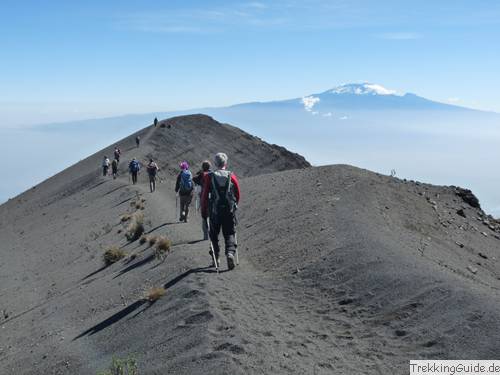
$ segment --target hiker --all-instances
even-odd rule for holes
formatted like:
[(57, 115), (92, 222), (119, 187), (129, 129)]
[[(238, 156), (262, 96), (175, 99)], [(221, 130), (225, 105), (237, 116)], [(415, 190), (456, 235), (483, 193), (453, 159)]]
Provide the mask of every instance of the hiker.
[(158, 120), (155, 116), (154, 121), (154, 127), (157, 127), (158, 121)]
[[(195, 177), (192, 179), (195, 184), (195, 191), (198, 195), (197, 200), (198, 198), (201, 206), (201, 194), (203, 190), (203, 184), (205, 177), (210, 171), (211, 165), (209, 161), (205, 160), (202, 164), (202, 170), (198, 171)], [(208, 229), (208, 217), (202, 213), (202, 222), (203, 240), (209, 240)]]
[(215, 255), (215, 262), (214, 266), (219, 267), (219, 257), (220, 250), (218, 237), (222, 228), (224, 238), (228, 269), (231, 270), (235, 267), (236, 237), (236, 226), (237, 220), (236, 215), (237, 205), (240, 199), (240, 192), (238, 180), (235, 174), (227, 170), (227, 164), (228, 158), (226, 154), (222, 153), (217, 153), (214, 158), (216, 171), (207, 173), (204, 178), (201, 204), (203, 217), (208, 217), (209, 221), (209, 236), (214, 254), (210, 251), (211, 256)]
[(192, 200), (193, 196), (193, 184), (192, 175), (189, 169), (189, 165), (186, 161), (180, 162), (180, 167), (181, 171), (177, 177), (175, 189), (175, 192), (179, 194), (180, 206), (180, 216), (179, 221), (188, 222), (189, 206)]
[(140, 168), (140, 164), (139, 161), (134, 158), (133, 158), (129, 164), (129, 171), (132, 176), (132, 183), (135, 184), (137, 183), (137, 176), (139, 172)]
[(111, 165), (112, 169), (112, 173), (113, 179), (116, 179), (118, 170), (118, 161), (116, 158), (112, 161)]
[(104, 156), (102, 164), (103, 172), (103, 176), (107, 176), (108, 174), (109, 167), (110, 165), (110, 161), (108, 157), (106, 156)]
[(140, 142), (140, 136), (136, 136), (136, 137), (135, 139), (137, 148), (139, 148)]
[(155, 190), (156, 175), (159, 170), (159, 169), (158, 165), (154, 162), (152, 158), (150, 158), (148, 163), (146, 167), (146, 169), (148, 173), (149, 178), (150, 190), (152, 192), (156, 191)]
[(119, 163), (121, 152), (121, 150), (116, 146), (115, 145), (114, 154), (114, 158), (117, 162), (118, 163)]

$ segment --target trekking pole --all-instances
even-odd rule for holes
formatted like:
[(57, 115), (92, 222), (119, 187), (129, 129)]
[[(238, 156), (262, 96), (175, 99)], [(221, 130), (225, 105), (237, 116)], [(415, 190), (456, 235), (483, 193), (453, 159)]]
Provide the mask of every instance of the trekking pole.
[(216, 257), (213, 245), (212, 240), (210, 236), (210, 223), (208, 219), (207, 222), (207, 226), (209, 234), (209, 238), (210, 246), (211, 251), (213, 260), (216, 270), (217, 274), (219, 274), (219, 266)]
[(178, 212), (178, 203), (179, 195), (180, 194), (176, 193), (176, 203), (174, 217), (175, 219)]
[(236, 264), (239, 265), (239, 259), (238, 246), (237, 233), (235, 230), (235, 250), (236, 260)]

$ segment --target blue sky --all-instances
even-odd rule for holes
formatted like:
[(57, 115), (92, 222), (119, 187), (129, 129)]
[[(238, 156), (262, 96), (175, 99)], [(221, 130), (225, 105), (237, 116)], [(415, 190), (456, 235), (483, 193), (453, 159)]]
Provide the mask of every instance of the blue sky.
[(376, 82), (401, 92), (413, 92), (431, 99), (500, 112), (499, 88), (500, 84), (500, 2), (494, 0), (388, 1), (355, 0), (309, 1), (282, 0), (268, 1), (150, 1), (146, 0), (102, 1), (21, 1), (3, 0), (0, 6), (0, 127), (145, 112), (162, 111), (208, 106), (219, 106), (249, 101), (291, 98), (322, 91), (342, 83), (364, 81)]

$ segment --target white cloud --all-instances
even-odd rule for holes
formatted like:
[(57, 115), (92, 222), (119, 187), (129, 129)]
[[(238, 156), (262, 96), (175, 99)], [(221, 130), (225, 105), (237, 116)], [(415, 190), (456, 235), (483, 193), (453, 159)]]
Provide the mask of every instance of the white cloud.
[(326, 112), (328, 113), (325, 113), (321, 116), (326, 117), (331, 117), (332, 115), (332, 113), (330, 112)]
[(338, 119), (340, 120), (346, 120), (350, 117), (346, 116), (343, 116)]
[(461, 99), (457, 97), (450, 97), (452, 98), (448, 98), (447, 101), (447, 102), (452, 103), (457, 103), (461, 101)]
[(303, 104), (306, 111), (311, 112), (313, 108), (320, 100), (320, 98), (312, 96), (307, 96), (309, 97), (303, 97), (301, 100), (302, 104)]

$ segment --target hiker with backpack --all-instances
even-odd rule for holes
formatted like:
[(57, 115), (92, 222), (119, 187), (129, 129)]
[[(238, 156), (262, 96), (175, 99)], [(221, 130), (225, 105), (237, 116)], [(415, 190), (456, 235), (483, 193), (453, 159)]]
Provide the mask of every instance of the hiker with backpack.
[(178, 193), (180, 201), (180, 216), (179, 221), (188, 222), (189, 206), (193, 197), (193, 191), (194, 186), (191, 172), (189, 170), (189, 165), (186, 161), (180, 162), (180, 167), (181, 171), (177, 177), (175, 189), (175, 192)]
[(137, 177), (140, 169), (140, 165), (139, 161), (134, 158), (130, 161), (129, 166), (129, 173), (131, 174), (132, 178), (132, 183), (135, 184), (137, 183)]
[(237, 208), (240, 198), (240, 192), (238, 180), (235, 174), (227, 169), (228, 156), (223, 153), (217, 153), (214, 158), (216, 171), (207, 173), (204, 178), (201, 204), (202, 210), (202, 217), (208, 217), (209, 229), (209, 235), (211, 243), (211, 247), (210, 254), (213, 258), (214, 266), (218, 269), (220, 263), (219, 258), (220, 249), (218, 236), (222, 228), (224, 238), (228, 270), (232, 270), (235, 266), (236, 242), (236, 226), (237, 222), (236, 213)]
[(117, 147), (119, 146), (115, 146), (114, 153), (114, 158), (117, 162), (118, 163), (119, 163), (121, 154), (121, 150)]
[(102, 164), (103, 172), (103, 176), (107, 176), (108, 175), (108, 171), (110, 166), (110, 161), (108, 157), (106, 156), (104, 156)]
[(150, 189), (151, 193), (155, 191), (156, 183), (156, 175), (159, 170), (159, 169), (158, 165), (154, 162), (152, 158), (150, 158), (148, 163), (146, 167), (147, 173), (148, 171)]
[(136, 142), (136, 147), (139, 148), (140, 144), (140, 136), (136, 136), (135, 140)]
[[(198, 198), (201, 206), (201, 194), (203, 190), (203, 184), (206, 175), (210, 173), (211, 164), (208, 160), (204, 160), (202, 164), (202, 169), (196, 173), (196, 176), (192, 179), (195, 184), (195, 190), (197, 195), (198, 193), (197, 200)], [(202, 222), (203, 240), (209, 240), (208, 225), (208, 217), (202, 213)]]
[(116, 179), (118, 170), (118, 160), (115, 158), (112, 162), (111, 164), (112, 172), (113, 179)]

